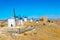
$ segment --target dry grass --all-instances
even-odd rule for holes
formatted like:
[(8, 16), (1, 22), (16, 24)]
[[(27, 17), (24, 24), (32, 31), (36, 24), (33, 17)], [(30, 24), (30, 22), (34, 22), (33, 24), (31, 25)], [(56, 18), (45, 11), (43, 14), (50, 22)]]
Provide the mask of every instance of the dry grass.
[[(34, 29), (30, 31), (21, 34), (11, 34), (6, 32), (4, 33), (0, 31), (1, 32), (0, 34), (0, 40), (60, 40), (60, 27), (59, 26), (55, 26), (54, 22), (53, 24), (52, 23), (46, 23), (45, 25), (43, 25), (44, 24), (39, 22), (39, 24), (37, 25), (37, 28)], [(52, 24), (52, 25), (49, 26), (48, 24)], [(53, 26), (52, 26), (53, 25)]]

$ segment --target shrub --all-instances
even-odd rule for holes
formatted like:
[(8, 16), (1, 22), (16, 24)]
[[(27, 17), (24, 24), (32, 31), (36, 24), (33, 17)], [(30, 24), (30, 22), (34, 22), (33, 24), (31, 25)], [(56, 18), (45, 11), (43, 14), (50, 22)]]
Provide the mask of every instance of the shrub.
[(1, 26), (2, 27), (4, 27), (3, 23)]
[(49, 19), (48, 22), (51, 22)]
[(44, 22), (43, 25), (46, 25)]
[(24, 33), (25, 37), (27, 34), (28, 33)]

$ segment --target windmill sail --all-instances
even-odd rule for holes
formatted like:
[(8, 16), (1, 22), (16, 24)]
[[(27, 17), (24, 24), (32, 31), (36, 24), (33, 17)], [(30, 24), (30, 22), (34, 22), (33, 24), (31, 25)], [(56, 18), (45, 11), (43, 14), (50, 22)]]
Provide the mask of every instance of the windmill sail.
[(15, 7), (14, 9), (14, 16), (16, 22), (16, 18)]
[(16, 27), (16, 16), (15, 7), (14, 9), (14, 13), (15, 25)]

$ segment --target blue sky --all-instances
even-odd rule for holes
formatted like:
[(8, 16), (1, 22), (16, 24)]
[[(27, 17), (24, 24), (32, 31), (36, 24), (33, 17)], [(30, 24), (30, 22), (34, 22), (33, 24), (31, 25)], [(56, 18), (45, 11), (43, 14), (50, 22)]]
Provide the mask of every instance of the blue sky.
[(6, 19), (12, 16), (13, 16), (13, 8), (17, 9), (16, 10), (16, 15), (20, 16), (21, 15), (22, 16), (35, 17), (47, 16), (49, 18), (60, 18), (60, 0), (0, 0), (0, 19)]

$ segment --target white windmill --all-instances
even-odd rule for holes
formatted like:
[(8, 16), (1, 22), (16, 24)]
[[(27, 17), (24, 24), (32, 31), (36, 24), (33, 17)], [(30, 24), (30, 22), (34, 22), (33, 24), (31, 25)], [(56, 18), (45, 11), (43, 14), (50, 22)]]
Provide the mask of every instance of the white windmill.
[(28, 18), (26, 17), (24, 17), (24, 22), (27, 22), (28, 20)]
[(23, 26), (24, 22), (22, 18), (23, 17), (20, 17), (18, 23), (19, 21), (19, 25)]
[(15, 8), (14, 10), (14, 17), (9, 18), (8, 21), (8, 27), (16, 27), (16, 19)]

